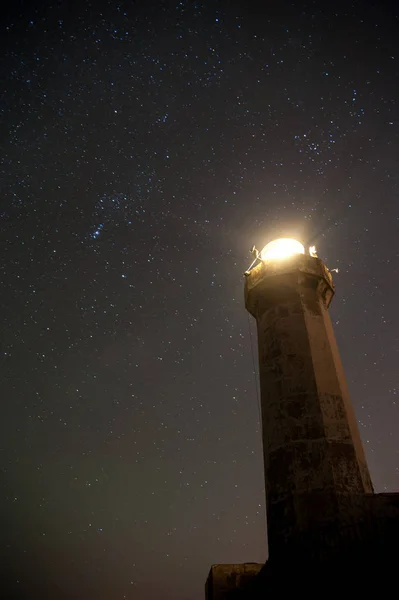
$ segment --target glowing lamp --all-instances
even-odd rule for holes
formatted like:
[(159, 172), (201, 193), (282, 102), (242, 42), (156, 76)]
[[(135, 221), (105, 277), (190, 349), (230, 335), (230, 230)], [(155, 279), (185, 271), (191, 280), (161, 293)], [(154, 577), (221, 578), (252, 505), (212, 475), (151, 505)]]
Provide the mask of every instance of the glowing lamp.
[(271, 260), (288, 258), (289, 257), (298, 254), (304, 254), (305, 252), (304, 246), (298, 241), (294, 239), (286, 238), (281, 238), (272, 241), (265, 246), (260, 253), (260, 259), (264, 261)]

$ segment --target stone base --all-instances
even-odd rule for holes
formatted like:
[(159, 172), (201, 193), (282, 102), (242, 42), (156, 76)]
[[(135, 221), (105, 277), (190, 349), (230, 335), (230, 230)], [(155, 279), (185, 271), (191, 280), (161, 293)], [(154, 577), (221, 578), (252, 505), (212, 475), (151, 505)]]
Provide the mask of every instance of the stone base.
[(206, 583), (206, 587), (205, 594), (206, 600), (221, 600), (235, 598), (247, 590), (249, 586), (259, 574), (264, 565), (257, 563), (246, 563), (242, 564), (216, 564), (211, 567)]
[(265, 565), (255, 563), (214, 565), (211, 569), (206, 585), (206, 600), (261, 600), (275, 594), (281, 596), (282, 592), (299, 594), (310, 598), (344, 596), (346, 592), (374, 594), (389, 593), (390, 587), (396, 589), (399, 572), (399, 494), (377, 494), (365, 497), (361, 520), (350, 523), (346, 522), (344, 526), (337, 522), (316, 532), (305, 534), (286, 545), (277, 556), (271, 556)]

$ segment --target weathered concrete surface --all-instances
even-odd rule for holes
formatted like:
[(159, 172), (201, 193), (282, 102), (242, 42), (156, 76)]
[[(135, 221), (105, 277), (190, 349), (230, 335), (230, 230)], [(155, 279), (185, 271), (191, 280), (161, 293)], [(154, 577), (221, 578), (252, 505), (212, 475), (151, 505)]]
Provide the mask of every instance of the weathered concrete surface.
[(246, 563), (242, 564), (220, 564), (212, 565), (206, 582), (205, 593), (206, 600), (226, 600), (241, 597), (245, 594), (248, 594), (252, 583), (262, 568), (264, 564), (254, 563)]
[(330, 274), (320, 259), (304, 255), (298, 255), (289, 259), (260, 264), (252, 270), (246, 279), (245, 292), (246, 307), (257, 320), (259, 356), (269, 553), (283, 551), (289, 541), (337, 522), (352, 522), (361, 517), (363, 495), (373, 490), (328, 311), (334, 290)]

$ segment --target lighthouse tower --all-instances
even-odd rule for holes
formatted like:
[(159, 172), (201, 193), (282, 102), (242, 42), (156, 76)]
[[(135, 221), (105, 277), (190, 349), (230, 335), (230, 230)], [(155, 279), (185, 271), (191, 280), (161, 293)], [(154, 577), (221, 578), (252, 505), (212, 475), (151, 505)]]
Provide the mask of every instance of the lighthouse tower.
[[(359, 498), (373, 490), (328, 310), (335, 291), (331, 273), (316, 255), (306, 254), (303, 246), (294, 240), (280, 239), (268, 244), (259, 255), (259, 264), (245, 274), (245, 305), (257, 321), (262, 420), (269, 556), (286, 551), (292, 542), (296, 547), (311, 535), (313, 551), (322, 551), (321, 540), (328, 534), (329, 526), (338, 520), (349, 521), (358, 513)], [(319, 548), (315, 547), (314, 541), (319, 538)]]
[(255, 260), (245, 275), (245, 307), (257, 322), (264, 464), (269, 555), (266, 563), (212, 564), (206, 583), (205, 600), (259, 600), (274, 595), (294, 594), (311, 598), (337, 595), (366, 594), (379, 589), (383, 581), (388, 591), (395, 586), (397, 577), (399, 526), (399, 493), (374, 494), (373, 489), (328, 310), (334, 294), (332, 274), (311, 247), (308, 253), (300, 242), (290, 239), (278, 239), (270, 243), (260, 252), (254, 249)]

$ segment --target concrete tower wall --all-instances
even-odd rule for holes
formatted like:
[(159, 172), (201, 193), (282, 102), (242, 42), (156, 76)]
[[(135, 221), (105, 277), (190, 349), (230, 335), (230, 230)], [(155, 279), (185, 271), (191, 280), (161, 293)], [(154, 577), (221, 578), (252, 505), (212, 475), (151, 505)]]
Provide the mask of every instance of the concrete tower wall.
[(319, 259), (304, 255), (298, 255), (292, 258), (258, 265), (246, 278), (246, 307), (257, 319), (258, 335), (264, 455), (269, 548), (270, 555), (292, 538), (327, 526), (342, 516), (346, 520), (358, 517), (358, 499), (373, 491), (356, 422), (349, 400), (348, 391), (327, 308), (333, 293), (331, 276)]

